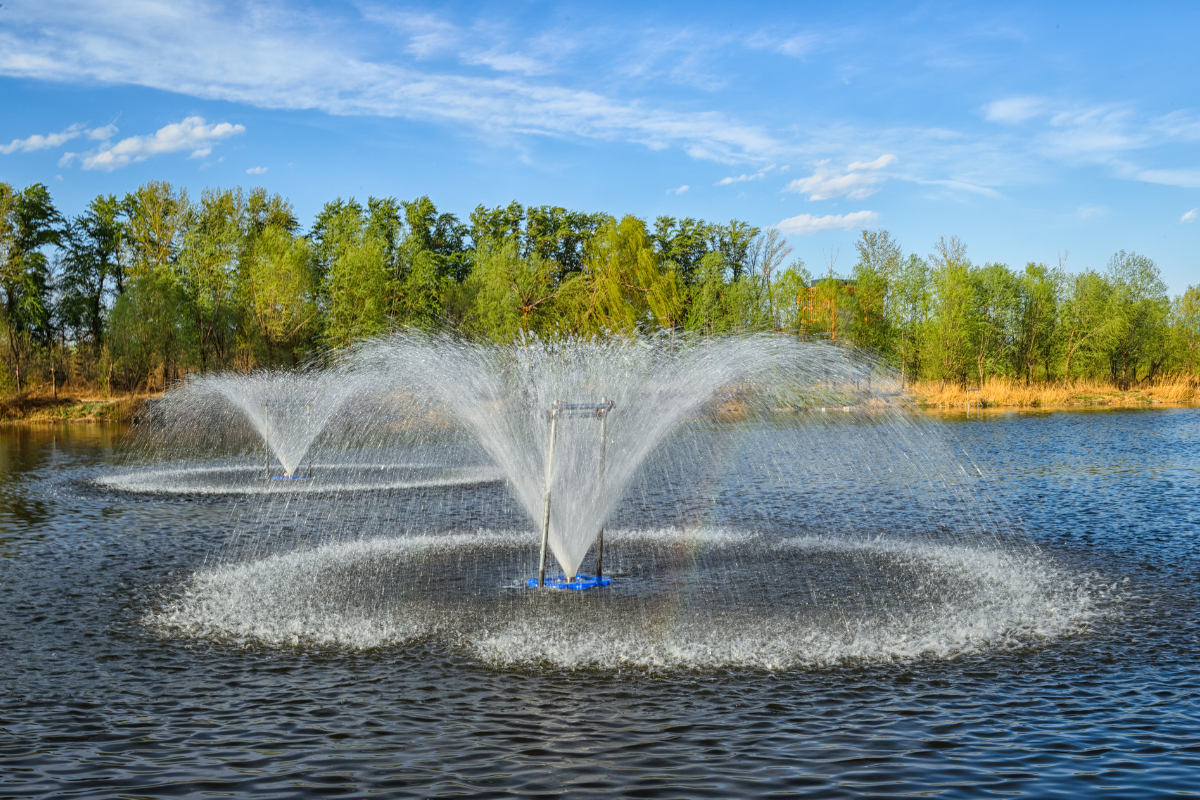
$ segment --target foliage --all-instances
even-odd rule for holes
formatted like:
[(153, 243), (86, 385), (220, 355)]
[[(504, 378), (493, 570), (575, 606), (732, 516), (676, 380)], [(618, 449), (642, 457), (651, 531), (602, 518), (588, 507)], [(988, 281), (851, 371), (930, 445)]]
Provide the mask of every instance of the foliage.
[(196, 199), (164, 182), (149, 182), (123, 197), (99, 195), (75, 219), (62, 218), (41, 183), (20, 191), (0, 183), (0, 309), (4, 324), (0, 388), (19, 391), (32, 383), (83, 380), (102, 387), (159, 388), (194, 371), (295, 364), (326, 347), (342, 347), (398, 327), (453, 331), (505, 343), (526, 336), (598, 336), (679, 329), (717, 336), (740, 330), (774, 330), (868, 347), (898, 367), (904, 382), (934, 381), (942, 392), (960, 392), (968, 386), (1105, 380), (1132, 388), (1200, 370), (1200, 286), (1171, 299), (1152, 259), (1119, 251), (1103, 270), (1069, 271), (1031, 262), (1019, 271), (1000, 263), (973, 264), (958, 237), (941, 238), (928, 258), (905, 253), (887, 231), (862, 231), (850, 275), (813, 277), (798, 258), (785, 267), (792, 250), (778, 230), (661, 215), (653, 221), (547, 206), (478, 206), (465, 222), (437, 208), (429, 197), (336, 199), (323, 206), (307, 233), (287, 200), (262, 189), (207, 189)]

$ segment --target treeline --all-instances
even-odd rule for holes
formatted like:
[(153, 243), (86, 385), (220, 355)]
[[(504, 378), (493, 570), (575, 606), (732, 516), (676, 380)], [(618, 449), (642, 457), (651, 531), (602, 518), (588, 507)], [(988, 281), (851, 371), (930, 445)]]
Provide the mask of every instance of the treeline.
[(124, 196), (98, 196), (78, 218), (60, 215), (41, 183), (20, 191), (0, 182), (0, 282), (5, 330), (0, 388), (10, 392), (41, 384), (85, 384), (104, 389), (160, 388), (192, 372), (296, 364), (324, 351), (400, 327), (455, 331), (465, 336), (507, 341), (524, 334), (553, 337), (672, 329), (712, 335), (742, 330), (778, 330), (857, 343), (878, 350), (908, 376), (968, 383), (998, 374), (1033, 379), (1100, 375), (1126, 385), (1172, 371), (1196, 373), (1200, 288), (1170, 300), (1153, 261), (1119, 252), (1103, 272), (1072, 273), (1031, 263), (1018, 273), (1001, 264), (972, 265), (958, 239), (942, 240), (928, 258), (904, 254), (886, 232), (863, 231), (851, 275), (812, 277), (781, 236), (735, 220), (725, 225), (661, 216), (653, 222), (546, 206), (477, 207), (465, 222), (436, 208), (429, 198), (328, 202), (305, 232), (287, 199), (261, 189), (205, 190), (197, 201), (167, 183), (151, 182)]

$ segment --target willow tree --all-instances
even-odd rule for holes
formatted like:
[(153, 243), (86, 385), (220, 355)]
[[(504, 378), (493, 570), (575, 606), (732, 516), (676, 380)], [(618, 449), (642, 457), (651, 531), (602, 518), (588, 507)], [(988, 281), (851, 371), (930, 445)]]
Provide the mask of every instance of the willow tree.
[(659, 258), (642, 220), (627, 215), (619, 221), (609, 220), (603, 224), (589, 243), (581, 272), (564, 283), (563, 290), (569, 297), (569, 316), (563, 322), (573, 332), (589, 335), (601, 333), (630, 333), (641, 330), (676, 327), (684, 320), (685, 294), (674, 268), (661, 269)]
[(278, 362), (280, 349), (284, 347), (294, 350), (297, 340), (317, 328), (318, 312), (311, 247), (305, 238), (294, 236), (286, 230), (273, 226), (265, 228), (259, 236), (248, 259), (244, 284), (245, 303), (266, 348), (268, 363)]

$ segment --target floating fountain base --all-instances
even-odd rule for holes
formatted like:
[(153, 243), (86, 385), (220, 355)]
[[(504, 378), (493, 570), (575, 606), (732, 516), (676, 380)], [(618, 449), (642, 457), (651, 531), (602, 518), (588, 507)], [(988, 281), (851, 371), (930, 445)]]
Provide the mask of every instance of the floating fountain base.
[(308, 476), (300, 475), (298, 476), (271, 476), (272, 480), (280, 481), (303, 480), (309, 480)]
[[(580, 591), (600, 587), (610, 586), (611, 579), (606, 577), (595, 577), (577, 573), (573, 581), (568, 581), (565, 575), (546, 576), (544, 588), (551, 589)], [(538, 578), (530, 578), (527, 585), (532, 588), (538, 588)]]

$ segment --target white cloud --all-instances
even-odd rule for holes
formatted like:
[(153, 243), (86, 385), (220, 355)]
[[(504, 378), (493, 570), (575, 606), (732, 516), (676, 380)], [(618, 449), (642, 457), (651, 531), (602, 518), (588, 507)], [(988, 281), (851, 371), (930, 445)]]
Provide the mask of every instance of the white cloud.
[(246, 174), (255, 175), (260, 175), (264, 174), (268, 172), (269, 168), (267, 167), (256, 166), (246, 170)]
[[(781, 145), (758, 126), (740, 123), (721, 112), (675, 108), (670, 101), (628, 99), (543, 78), (556, 54), (554, 37), (531, 37), (517, 49), (488, 40), (494, 30), (458, 28), (433, 15), (403, 17), (408, 45), (389, 46), (370, 33), (347, 28), (357, 22), (323, 10), (298, 11), (278, 4), (167, 3), (160, 0), (122, 0), (121, 8), (75, 0), (4, 7), (6, 26), (0, 29), (0, 75), (70, 83), (89, 82), (142, 86), (195, 97), (279, 109), (314, 109), (333, 114), (402, 117), (472, 131), (493, 141), (528, 135), (634, 142), (655, 149), (677, 147), (697, 158), (729, 163), (763, 158)], [(397, 27), (378, 26), (393, 38)], [(429, 67), (412, 56), (437, 60)], [(389, 14), (367, 8), (365, 16)], [(605, 86), (605, 81), (588, 81), (587, 86)]]
[(1141, 181), (1158, 184), (1187, 188), (1200, 188), (1200, 170), (1194, 169), (1162, 169), (1158, 170), (1140, 170), (1135, 173), (1134, 177)]
[(690, 187), (686, 183), (678, 188), (666, 190), (668, 194), (673, 194), (680, 195), (688, 191)]
[(133, 163), (143, 161), (155, 155), (191, 150), (190, 158), (202, 158), (210, 155), (214, 143), (245, 132), (244, 126), (230, 123), (208, 124), (202, 117), (188, 117), (178, 123), (172, 123), (161, 128), (152, 135), (127, 137), (114, 144), (103, 143), (99, 149), (80, 154), (68, 153), (58, 162), (65, 166), (78, 157), (84, 170), (114, 171)]
[(1197, 218), (1199, 209), (1194, 208), (1181, 215), (1180, 222), (1194, 222)]
[(850, 171), (859, 171), (878, 170), (886, 167), (895, 162), (898, 158), (893, 154), (885, 154), (870, 162), (853, 162), (848, 165), (847, 169)]
[(831, 230), (846, 229), (870, 226), (878, 221), (879, 216), (876, 212), (867, 210), (843, 215), (827, 215), (818, 217), (808, 214), (803, 214), (783, 220), (774, 227), (784, 233), (802, 235)]
[(7, 145), (0, 145), (0, 154), (8, 155), (17, 152), (31, 152), (58, 147), (74, 139), (85, 133), (90, 139), (103, 140), (109, 138), (118, 130), (113, 124), (99, 128), (87, 129), (83, 124), (77, 123), (60, 132), (45, 135), (35, 134), (25, 139), (16, 139)]
[(1077, 214), (1080, 218), (1084, 220), (1095, 217), (1104, 216), (1110, 213), (1110, 209), (1104, 205), (1098, 206), (1085, 204), (1079, 207)]
[(824, 200), (843, 196), (852, 200), (864, 199), (878, 191), (877, 186), (887, 178), (878, 171), (897, 161), (894, 154), (886, 154), (870, 162), (851, 162), (845, 172), (830, 166), (829, 159), (817, 162), (812, 176), (792, 180), (784, 190), (808, 194), (810, 200)]
[(76, 124), (59, 133), (51, 133), (46, 135), (34, 134), (25, 139), (14, 139), (9, 145), (0, 145), (0, 153), (7, 155), (18, 151), (25, 152), (30, 152), (57, 147), (81, 135), (84, 126)]
[(1046, 104), (1042, 99), (1033, 97), (1017, 97), (992, 102), (984, 107), (985, 117), (988, 121), (1012, 124), (1020, 123), (1041, 114)]
[[(758, 180), (765, 178), (767, 174), (775, 170), (777, 165), (772, 164), (752, 174), (743, 174), (736, 177), (725, 177), (713, 185), (729, 185), (742, 182)], [(785, 166), (784, 170), (788, 169)]]

